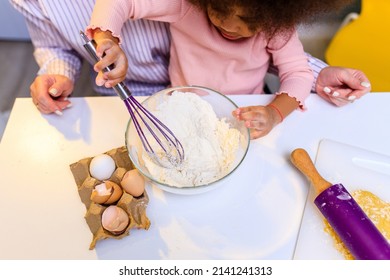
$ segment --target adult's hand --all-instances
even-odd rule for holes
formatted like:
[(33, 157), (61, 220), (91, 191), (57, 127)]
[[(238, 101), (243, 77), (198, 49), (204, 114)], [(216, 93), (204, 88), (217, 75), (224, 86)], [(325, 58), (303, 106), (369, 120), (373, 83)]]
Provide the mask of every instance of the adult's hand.
[(74, 83), (68, 78), (62, 75), (41, 75), (36, 77), (30, 87), (30, 92), (33, 102), (39, 111), (44, 114), (49, 114), (54, 113), (58, 115), (62, 115), (62, 111), (67, 108), (71, 107), (72, 103), (68, 100), (68, 96), (73, 92), (74, 87)]
[(365, 74), (361, 71), (356, 69), (339, 67), (329, 66), (322, 69), (317, 79), (315, 88), (317, 93), (323, 98), (337, 106), (342, 106), (350, 103), (360, 98), (371, 90), (371, 85)]

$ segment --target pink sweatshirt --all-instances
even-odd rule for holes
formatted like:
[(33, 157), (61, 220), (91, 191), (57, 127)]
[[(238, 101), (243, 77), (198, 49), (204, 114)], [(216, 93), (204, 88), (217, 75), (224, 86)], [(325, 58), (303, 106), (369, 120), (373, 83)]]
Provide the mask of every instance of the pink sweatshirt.
[(269, 41), (260, 33), (248, 39), (237, 41), (231, 41), (223, 38), (217, 30), (209, 21), (206, 15), (185, 0), (172, 0), (168, 1), (156, 0), (97, 0), (87, 32), (90, 37), (91, 30), (98, 27), (104, 30), (110, 30), (114, 36), (120, 37), (122, 27), (127, 20), (143, 18), (160, 21), (169, 22), (172, 39), (171, 46), (169, 72), (172, 86), (191, 85), (197, 85), (209, 87), (224, 94), (251, 94), (263, 92), (264, 78), (271, 61), (278, 68), (281, 84), (278, 93), (286, 93), (299, 101), (302, 107), (310, 92), (313, 80), (313, 75), (297, 33), (293, 33), (290, 38), (276, 36)]

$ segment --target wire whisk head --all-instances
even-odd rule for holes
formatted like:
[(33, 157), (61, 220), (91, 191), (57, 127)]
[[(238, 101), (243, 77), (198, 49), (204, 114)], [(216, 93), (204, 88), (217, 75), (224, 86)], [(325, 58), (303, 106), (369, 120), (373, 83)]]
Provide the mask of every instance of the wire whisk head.
[(136, 131), (140, 138), (140, 140), (145, 151), (152, 160), (159, 165), (166, 168), (175, 168), (181, 165), (184, 160), (184, 149), (182, 145), (171, 130), (148, 110), (132, 96), (130, 96), (124, 100), (128, 109)]

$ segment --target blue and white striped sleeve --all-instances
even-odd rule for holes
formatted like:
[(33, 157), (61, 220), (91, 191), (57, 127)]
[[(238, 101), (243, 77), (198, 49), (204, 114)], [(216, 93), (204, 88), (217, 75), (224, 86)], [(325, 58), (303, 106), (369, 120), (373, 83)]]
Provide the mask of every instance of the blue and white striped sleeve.
[(315, 86), (316, 84), (317, 78), (322, 69), (328, 66), (325, 62), (315, 57), (314, 57), (308, 53), (306, 53), (306, 54), (308, 58), (308, 62), (312, 70), (314, 75), (314, 79), (311, 90), (312, 92), (316, 92)]
[(67, 42), (54, 26), (51, 21), (46, 18), (40, 6), (38, 1), (18, 0), (11, 0), (11, 4), (20, 12), (24, 15), (31, 39), (34, 46), (34, 56), (39, 67), (38, 75), (45, 74), (54, 74), (63, 75), (74, 81), (78, 78), (81, 68), (81, 58)]

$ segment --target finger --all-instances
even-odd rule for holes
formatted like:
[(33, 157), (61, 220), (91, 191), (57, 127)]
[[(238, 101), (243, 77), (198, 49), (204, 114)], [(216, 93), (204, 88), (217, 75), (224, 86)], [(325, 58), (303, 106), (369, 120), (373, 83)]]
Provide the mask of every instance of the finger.
[(72, 106), (71, 102), (68, 99), (68, 97), (73, 91), (74, 86), (72, 81), (68, 78), (64, 76), (58, 75), (41, 75), (36, 78), (33, 82), (30, 87), (30, 93), (34, 104), (40, 112), (47, 114), (51, 113), (55, 113), (61, 115), (63, 110)]
[(343, 99), (347, 99), (349, 94), (351, 94), (353, 90), (349, 88), (339, 88), (332, 91), (330, 91), (329, 95), (335, 98)]
[(98, 72), (98, 73), (95, 79), (95, 82), (97, 86), (102, 86), (107, 82), (105, 78), (104, 77), (104, 73), (102, 72)]
[(251, 129), (250, 134), (250, 139), (252, 140), (257, 139), (263, 137), (269, 133), (270, 131), (265, 130), (261, 130)]
[(44, 113), (54, 113), (58, 115), (63, 115), (62, 111), (68, 108), (72, 107), (72, 103), (67, 99), (61, 99), (57, 100), (52, 100), (51, 102), (44, 104), (46, 103), (38, 101), (40, 108), (46, 112)]
[(364, 95), (365, 94), (369, 92), (369, 89), (365, 88), (366, 89), (356, 89), (344, 88), (340, 88), (333, 92), (332, 93), (332, 97), (338, 98), (340, 99), (344, 99), (347, 101), (353, 102), (354, 100), (358, 99)]
[(232, 113), (231, 113), (233, 117), (234, 117), (239, 120), (241, 111), (240, 112), (240, 108), (235, 109), (237, 110), (232, 111)]
[(34, 104), (39, 111), (44, 114), (50, 114), (51, 112), (44, 106), (39, 104), (39, 102), (34, 102)]
[(244, 122), (246, 127), (253, 129), (259, 130), (263, 130), (267, 128), (267, 124), (265, 120), (253, 119), (249, 119)]
[(339, 88), (332, 90), (331, 87), (326, 87), (322, 90), (330, 97), (328, 98), (334, 101), (338, 101), (338, 100), (343, 103), (347, 103), (353, 101), (359, 97), (361, 96), (359, 95), (355, 95), (355, 91), (349, 88)]
[(48, 92), (52, 97), (57, 98), (63, 97), (64, 98), (69, 96), (73, 91), (73, 86), (71, 85), (67, 82), (60, 80), (59, 81), (55, 81), (55, 83), (49, 88)]
[(105, 80), (109, 80), (120, 79), (120, 81), (124, 80), (126, 76), (127, 67), (126, 67), (122, 65), (117, 65), (119, 66), (115, 66), (111, 71), (105, 72), (104, 71), (103, 76)]
[(371, 85), (369, 81), (362, 71), (355, 70), (350, 70), (355, 72), (351, 75), (347, 75), (347, 74), (341, 76), (342, 81), (344, 82), (345, 86), (350, 88), (351, 90), (348, 94), (344, 95), (351, 101), (352, 101), (362, 96), (367, 93), (371, 90)]
[(349, 87), (354, 90), (361, 90), (363, 91), (368, 90), (368, 92), (371, 88), (371, 84), (367, 77), (366, 76), (362, 71), (351, 69), (350, 71), (354, 72), (353, 73), (352, 75), (348, 75), (341, 77), (343, 78), (343, 82)]
[(113, 87), (119, 83), (123, 81), (123, 79), (112, 79), (114, 80), (110, 80), (106, 82), (105, 82), (104, 86), (107, 88), (109, 88)]
[[(61, 116), (63, 115), (62, 110), (57, 109), (53, 111), (52, 110), (52, 109), (38, 102), (34, 102), (34, 103), (36, 107), (41, 113), (45, 114), (49, 114), (53, 113), (57, 115)], [(63, 107), (65, 109), (71, 107), (72, 104), (64, 104)]]
[(93, 67), (95, 72), (97, 72), (106, 71), (107, 67), (111, 65), (113, 63), (109, 63), (104, 59), (103, 59), (99, 60), (99, 61), (95, 63), (94, 67)]
[(108, 50), (114, 46), (114, 42), (108, 39), (102, 39), (104, 40), (99, 40), (97, 45), (96, 48), (96, 53), (98, 57), (103, 58), (103, 57)]
[[(333, 104), (339, 107), (343, 106), (352, 102), (353, 102), (353, 100), (349, 100), (348, 97), (348, 93), (352, 91), (351, 90), (347, 91), (349, 90), (343, 91), (344, 90), (332, 91), (326, 90), (326, 93), (317, 93), (320, 95), (325, 99), (332, 103)], [(341, 93), (341, 94), (339, 93), (340, 91)]]
[(248, 106), (246, 107), (242, 107), (236, 110), (237, 113), (238, 111), (239, 118), (242, 120), (261, 119), (263, 119), (264, 118), (266, 114), (266, 110), (264, 106)]
[(364, 95), (370, 92), (371, 90), (371, 85), (369, 83), (363, 82), (362, 81), (363, 86), (361, 88), (353, 90), (352, 91), (348, 96), (349, 100), (352, 100), (360, 98)]
[(39, 82), (34, 82), (30, 89), (30, 92), (34, 103), (41, 112), (47, 112), (51, 110), (51, 112), (55, 112), (54, 111), (59, 109), (56, 105), (53, 99), (48, 92), (48, 86), (47, 82), (43, 82), (37, 81)]
[(111, 40), (110, 43), (105, 42), (108, 40), (106, 40), (101, 44), (103, 45), (98, 46), (101, 51), (98, 55), (98, 56), (102, 58), (95, 64), (94, 69), (96, 72), (103, 71), (104, 69), (113, 65), (116, 65), (120, 59), (119, 59), (121, 52), (121, 48), (120, 50), (119, 46), (113, 44)]
[(332, 103), (337, 106), (340, 107), (350, 103), (352, 102), (348, 100), (349, 99), (334, 97), (330, 96), (329, 98)]
[(235, 111), (241, 113), (239, 114), (245, 113), (250, 111), (254, 111), (256, 110), (256, 106), (247, 106), (245, 107), (241, 107), (235, 110)]

